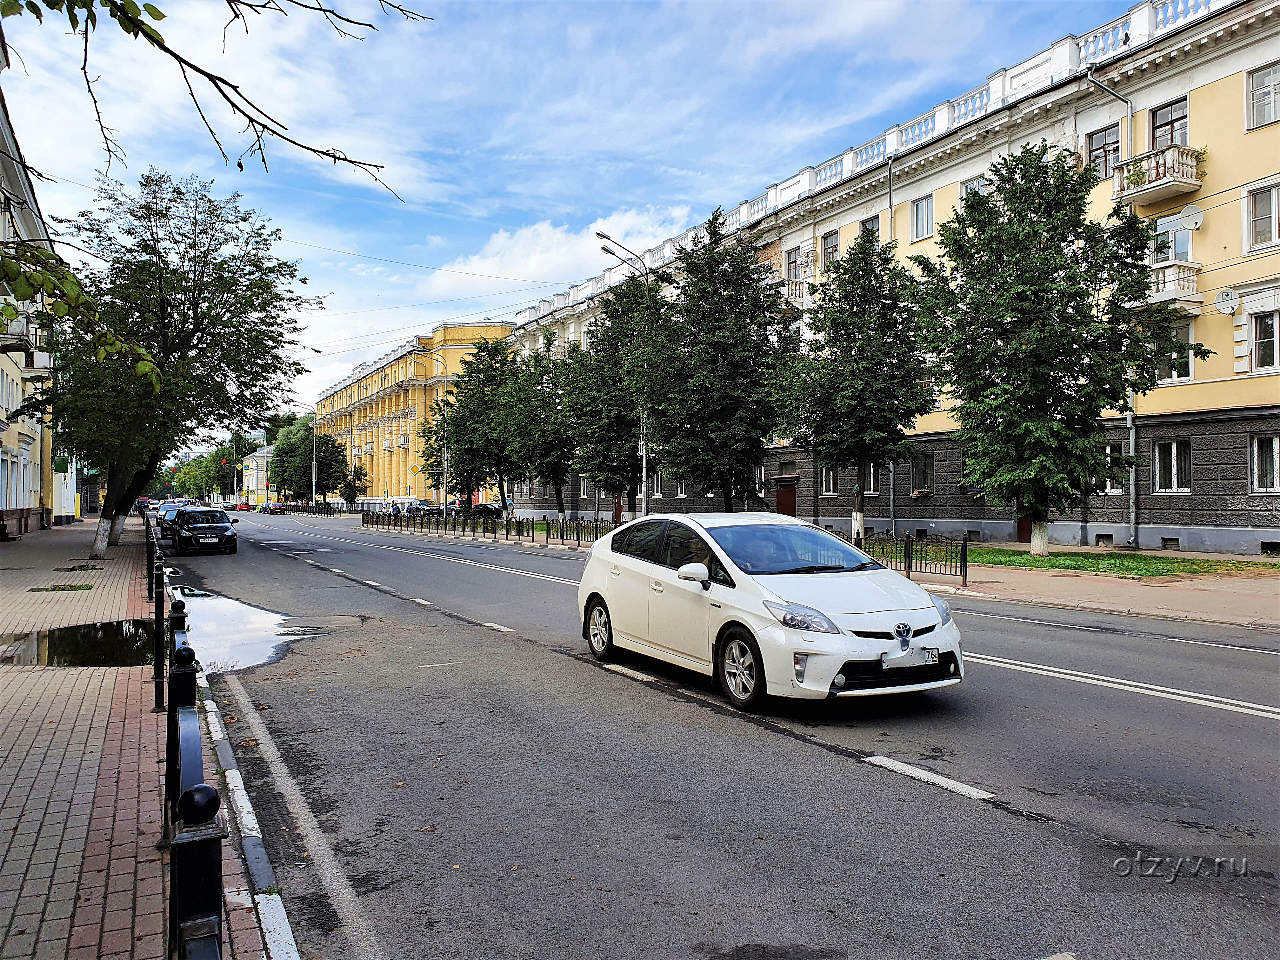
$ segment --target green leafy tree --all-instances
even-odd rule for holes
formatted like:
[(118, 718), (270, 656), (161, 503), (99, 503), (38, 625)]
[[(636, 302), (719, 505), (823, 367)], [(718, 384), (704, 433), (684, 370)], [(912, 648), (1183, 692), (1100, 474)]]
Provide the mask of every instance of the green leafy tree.
[(792, 326), (794, 318), (767, 263), (761, 262), (761, 247), (751, 236), (727, 236), (722, 213), (718, 208), (707, 222), (704, 233), (679, 254), (679, 265), (669, 308), (656, 311), (656, 330), (643, 344), (643, 363), (651, 388), (649, 433), (664, 469), (704, 493), (719, 492), (725, 511), (734, 510), (734, 496), (750, 489), (755, 468), (764, 461), (765, 444), (781, 425), (780, 383), (796, 346)]
[(900, 454), (905, 449), (905, 433), (917, 418), (932, 410), (935, 396), (926, 376), (931, 362), (926, 357), (925, 332), (918, 307), (917, 279), (895, 259), (893, 243), (880, 245), (875, 235), (864, 230), (846, 254), (826, 264), (826, 278), (814, 288), (816, 304), (807, 317), (810, 335), (789, 376), (791, 391), (790, 410), (793, 437), (812, 451), (816, 465), (854, 468), (857, 478), (853, 508), (856, 533), (864, 535), (864, 497), (870, 468)]
[(444, 486), (447, 495), (455, 495), (470, 504), (473, 492), (490, 483), (497, 484), (502, 502), (508, 502), (507, 482), (520, 475), (520, 466), (513, 454), (515, 433), (518, 417), (519, 362), (507, 340), (477, 342), (472, 353), (462, 361), (461, 370), (446, 396), (433, 404), (432, 416), (420, 429), (419, 435), (423, 442), (424, 465), (437, 488)]
[(94, 554), (101, 557), (110, 539), (117, 537), (130, 505), (151, 479), (159, 462), (201, 435), (235, 424), (255, 423), (278, 402), (303, 367), (290, 356), (298, 327), (292, 317), (317, 303), (300, 294), (297, 263), (277, 258), (272, 251), (281, 233), (240, 204), (239, 196), (215, 197), (210, 183), (191, 178), (180, 181), (153, 169), (141, 177), (136, 192), (110, 180), (101, 183), (97, 204), (66, 226), (100, 264), (83, 275), (107, 325), (146, 351), (158, 372), (158, 388), (138, 375), (136, 359), (125, 351), (104, 349), (92, 333), (75, 324), (56, 324), (49, 334), (55, 360), (51, 382), (27, 401), (33, 413), (49, 412), (59, 447), (72, 451), (105, 474), (106, 490)]
[(266, 419), (263, 426), (264, 434), (264, 445), (274, 445), (283, 431), (303, 421), (303, 416), (299, 414), (290, 412), (277, 412), (269, 415)]
[(658, 291), (671, 278), (658, 272), (646, 279), (637, 274), (612, 287), (603, 295), (600, 319), (591, 328), (587, 349), (571, 356), (570, 383), (567, 406), (576, 452), (575, 467), (598, 487), (614, 494), (627, 494), (629, 511), (634, 512), (637, 485), (641, 470), (639, 451), (641, 410), (651, 397), (650, 380), (645, 374), (644, 344), (651, 331), (661, 328), (658, 313), (668, 305)]
[(274, 481), (292, 494), (292, 499), (311, 500), (313, 456), (316, 476), (316, 493), (327, 500), (328, 492), (337, 488), (349, 474), (345, 451), (328, 434), (313, 434), (313, 417), (306, 416), (287, 426), (281, 427), (275, 441), (271, 465), (271, 475)]
[(181, 463), (173, 475), (174, 487), (181, 496), (196, 499), (206, 499), (214, 489), (214, 471), (212, 457), (208, 455), (196, 456)]
[(365, 495), (368, 489), (368, 478), (366, 470), (362, 465), (355, 464), (337, 486), (338, 494), (344, 502), (349, 504), (354, 502)]
[(988, 192), (967, 194), (961, 211), (937, 229), (943, 256), (935, 261), (913, 258), (924, 276), (927, 307), (936, 329), (936, 350), (952, 396), (965, 452), (965, 482), (995, 502), (1013, 503), (1032, 524), (1032, 554), (1048, 554), (1047, 521), (1052, 510), (1068, 511), (1109, 476), (1118, 479), (1128, 462), (1107, 461), (1103, 445), (1102, 412), (1131, 410), (1131, 395), (1152, 389), (1171, 357), (1208, 356), (1205, 347), (1181, 343), (1175, 334), (1176, 310), (1167, 303), (1150, 303), (1149, 255), (1155, 228), (1118, 204), (1101, 224), (1089, 217), (1089, 194), (1100, 179), (1094, 167), (1043, 142), (999, 159), (990, 170)]
[(555, 492), (558, 514), (565, 515), (564, 489), (573, 467), (574, 433), (569, 403), (572, 373), (578, 363), (579, 345), (573, 344), (564, 350), (556, 348), (554, 334), (546, 330), (541, 347), (518, 359), (512, 401), (509, 406), (514, 419), (509, 427), (511, 457), (521, 476), (552, 486)]

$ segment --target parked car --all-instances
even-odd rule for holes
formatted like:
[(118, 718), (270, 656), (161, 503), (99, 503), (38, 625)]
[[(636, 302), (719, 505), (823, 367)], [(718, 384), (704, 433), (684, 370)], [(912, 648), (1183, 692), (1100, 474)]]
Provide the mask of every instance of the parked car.
[(230, 519), (222, 509), (214, 508), (188, 507), (178, 510), (171, 521), (175, 551), (178, 555), (203, 551), (237, 553), (237, 535), (232, 525), (238, 523), (239, 519)]
[(173, 517), (179, 510), (183, 509), (183, 505), (175, 503), (165, 503), (159, 508), (154, 520), (159, 538), (172, 538), (173, 533), (172, 526)]
[(252, 511), (252, 506), (247, 503), (237, 503), (234, 508), (237, 511)]
[(471, 509), (472, 515), (482, 519), (491, 519), (500, 518), (504, 515), (501, 506), (495, 503), (482, 503), (473, 505)]
[(257, 512), (272, 515), (280, 515), (285, 513), (283, 504), (279, 503), (264, 503), (257, 508)]
[(716, 677), (729, 702), (742, 709), (756, 708), (767, 695), (815, 698), (905, 693), (960, 684), (964, 671), (960, 635), (947, 603), (835, 536), (804, 521), (776, 514), (649, 515), (619, 528), (592, 545), (579, 587), (578, 604), (583, 636), (595, 658), (608, 659), (616, 646), (633, 650)]

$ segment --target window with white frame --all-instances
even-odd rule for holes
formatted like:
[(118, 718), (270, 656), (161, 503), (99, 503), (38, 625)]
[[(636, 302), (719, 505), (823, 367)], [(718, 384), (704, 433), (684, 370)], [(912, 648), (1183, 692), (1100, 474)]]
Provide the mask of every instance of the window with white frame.
[(1100, 177), (1104, 179), (1110, 179), (1114, 168), (1120, 158), (1119, 135), (1119, 124), (1117, 123), (1089, 134), (1087, 140), (1088, 162), (1095, 167)]
[(757, 493), (762, 499), (765, 495), (766, 489), (766, 469), (763, 464), (756, 467), (755, 472), (755, 484)]
[(930, 492), (933, 488), (934, 478), (934, 454), (930, 451), (922, 451), (913, 455), (911, 459), (911, 477), (913, 494)]
[(1123, 461), (1124, 455), (1124, 442), (1110, 442), (1105, 445), (1105, 458), (1108, 469), (1108, 473), (1103, 483), (1103, 491), (1107, 494), (1122, 494), (1126, 490), (1123, 482), (1117, 479), (1111, 469), (1118, 463)]
[(655, 470), (650, 479), (651, 490), (649, 495), (654, 499), (662, 499), (662, 475), (660, 470)]
[(1188, 101), (1186, 97), (1182, 98), (1152, 111), (1151, 116), (1151, 142), (1153, 150), (1173, 145), (1188, 146)]
[[(1174, 382), (1192, 379), (1192, 363), (1190, 351), (1176, 351), (1171, 354), (1168, 362), (1162, 365), (1159, 374), (1159, 379), (1163, 382)], [(1184, 344), (1190, 344), (1192, 340), (1192, 328), (1191, 321), (1173, 325), (1174, 338)]]
[(863, 493), (867, 496), (871, 496), (878, 495), (880, 491), (880, 472), (879, 465), (873, 462), (866, 463), (866, 485)]
[(1167, 217), (1156, 222), (1156, 234), (1150, 254), (1150, 263), (1154, 265), (1171, 262), (1186, 263), (1191, 262), (1191, 231), (1180, 227), (1178, 217)]
[(1164, 493), (1177, 492), (1191, 492), (1191, 447), (1190, 440), (1186, 438), (1178, 439), (1155, 441), (1152, 460), (1153, 470), (1153, 487), (1156, 492)]
[(1252, 348), (1252, 369), (1257, 370), (1275, 369), (1280, 363), (1280, 318), (1276, 310), (1253, 314), (1251, 318)]
[(838, 493), (838, 471), (830, 467), (821, 467), (821, 496), (836, 496)]
[(960, 186), (960, 196), (962, 200), (971, 193), (985, 194), (987, 190), (987, 183), (984, 176), (979, 176), (963, 182)]
[(1277, 223), (1277, 213), (1280, 206), (1280, 187), (1273, 185), (1249, 192), (1247, 206), (1247, 234), (1249, 248), (1257, 248), (1275, 243), (1280, 233)]
[(1252, 487), (1255, 492), (1270, 493), (1280, 493), (1280, 435), (1272, 434), (1252, 437)]
[(824, 269), (832, 262), (839, 258), (839, 238), (838, 231), (833, 230), (823, 235), (822, 240), (822, 261)]
[(676, 498), (685, 498), (687, 495), (686, 481), (682, 480), (676, 482)]
[(860, 233), (871, 233), (878, 241), (880, 234), (880, 218), (878, 214), (860, 221)]
[(919, 199), (912, 202), (912, 227), (911, 240), (915, 241), (930, 237), (933, 233), (933, 199), (931, 195)]
[(1269, 124), (1280, 118), (1280, 63), (1276, 63), (1252, 72), (1248, 76), (1248, 128), (1253, 129)]

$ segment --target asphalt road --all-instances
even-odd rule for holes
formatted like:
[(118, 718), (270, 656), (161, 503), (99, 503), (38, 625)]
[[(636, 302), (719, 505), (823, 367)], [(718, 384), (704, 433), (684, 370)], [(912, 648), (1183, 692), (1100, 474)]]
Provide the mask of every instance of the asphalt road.
[[(319, 635), (295, 642), (285, 659), (214, 683), (225, 712), (245, 715), (233, 735), (306, 957), (829, 957), (1132, 957), (1171, 950), (1186, 956), (1272, 956), (1280, 949), (1276, 921), (1280, 637), (1260, 631), (965, 600), (954, 604), (970, 658), (968, 678), (960, 687), (913, 697), (814, 703), (775, 701), (758, 717), (728, 711), (710, 680), (633, 656), (609, 672), (587, 657), (573, 608), (581, 554), (360, 532), (350, 521), (242, 515), (240, 556), (183, 558), (187, 582), (294, 617)], [(1118, 876), (1138, 855), (1247, 857), (1251, 876), (1219, 879)], [(957, 781), (949, 790), (865, 761), (874, 756)], [(247, 725), (259, 722), (284, 759), (272, 767)]]

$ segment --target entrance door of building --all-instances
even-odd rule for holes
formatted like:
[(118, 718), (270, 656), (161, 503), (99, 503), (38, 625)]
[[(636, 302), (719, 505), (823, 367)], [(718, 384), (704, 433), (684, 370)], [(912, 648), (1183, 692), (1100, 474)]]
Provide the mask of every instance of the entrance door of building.
[(793, 517), (797, 515), (797, 487), (798, 475), (778, 475), (776, 479), (776, 513)]

